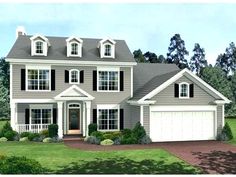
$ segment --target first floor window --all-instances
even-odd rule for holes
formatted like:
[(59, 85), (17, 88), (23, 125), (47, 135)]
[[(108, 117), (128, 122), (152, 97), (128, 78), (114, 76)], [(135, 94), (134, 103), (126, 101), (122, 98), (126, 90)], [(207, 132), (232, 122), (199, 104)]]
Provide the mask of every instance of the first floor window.
[(51, 109), (31, 109), (31, 124), (49, 124), (53, 123), (51, 122), (52, 118), (52, 113)]
[(99, 130), (118, 130), (118, 109), (99, 109), (98, 112), (99, 113), (98, 118), (98, 125)]
[(28, 69), (27, 82), (28, 80), (28, 90), (49, 90), (49, 81), (50, 83), (49, 76), (49, 70), (44, 70), (32, 69)]
[(101, 91), (118, 91), (118, 71), (99, 71), (98, 82), (99, 82), (98, 85), (99, 83), (98, 89)]
[(182, 98), (188, 98), (189, 96), (189, 85), (185, 83), (181, 83), (183, 84), (180, 84), (180, 93), (179, 97)]

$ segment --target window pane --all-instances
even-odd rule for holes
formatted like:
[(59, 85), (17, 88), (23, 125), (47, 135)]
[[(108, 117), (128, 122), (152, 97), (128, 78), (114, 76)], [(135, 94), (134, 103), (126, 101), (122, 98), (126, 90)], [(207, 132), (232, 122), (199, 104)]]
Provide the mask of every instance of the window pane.
[(35, 52), (39, 54), (42, 54), (43, 52), (43, 42), (38, 41), (37, 43), (36, 41), (36, 51)]
[(100, 130), (104, 130), (108, 129), (108, 110), (99, 110), (99, 119), (98, 117), (99, 121), (98, 119), (99, 128)]
[(187, 84), (183, 84), (181, 85), (181, 89), (180, 96), (183, 97), (187, 97), (188, 95), (188, 88)]
[(106, 71), (99, 71), (99, 90), (108, 90), (108, 72)]
[(111, 56), (111, 45), (105, 45), (105, 50), (104, 55), (107, 56)]
[(71, 46), (71, 54), (74, 55), (78, 55), (78, 44), (76, 43), (72, 43)]
[(42, 124), (51, 124), (51, 109), (42, 109)]
[(28, 70), (28, 90), (49, 90), (49, 70)]
[(38, 90), (38, 70), (28, 70), (28, 89), (31, 90)]
[(78, 83), (78, 71), (71, 71), (71, 82), (74, 83)]
[(31, 109), (31, 124), (41, 124), (41, 110), (39, 109)]
[(118, 129), (118, 110), (116, 109), (110, 109), (109, 112), (109, 129), (113, 130), (114, 129)]
[(109, 72), (109, 90), (118, 90), (118, 72)]

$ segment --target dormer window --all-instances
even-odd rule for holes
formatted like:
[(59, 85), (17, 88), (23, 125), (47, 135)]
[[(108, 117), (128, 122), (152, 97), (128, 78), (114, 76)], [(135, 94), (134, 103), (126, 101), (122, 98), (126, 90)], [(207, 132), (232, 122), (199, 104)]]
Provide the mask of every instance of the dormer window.
[(31, 55), (34, 56), (47, 56), (48, 48), (50, 45), (50, 44), (47, 38), (41, 35), (36, 35), (30, 38), (31, 42)]
[(79, 38), (73, 37), (71, 37), (66, 40), (67, 50), (67, 57), (82, 57), (82, 48), (83, 40), (82, 40)]
[(99, 42), (97, 47), (99, 48), (100, 52), (100, 57), (103, 58), (115, 58), (115, 46), (116, 42), (114, 40), (107, 38), (109, 39), (104, 39), (100, 41)]
[(111, 56), (111, 45), (107, 44), (106, 46), (105, 44), (105, 51), (104, 55), (107, 56)]
[(179, 86), (179, 98), (189, 98), (189, 84), (184, 82), (182, 83), (180, 83)]
[(35, 44), (35, 49), (36, 47), (35, 51), (36, 49), (35, 53), (38, 54), (43, 54), (43, 42), (39, 41), (38, 40)]

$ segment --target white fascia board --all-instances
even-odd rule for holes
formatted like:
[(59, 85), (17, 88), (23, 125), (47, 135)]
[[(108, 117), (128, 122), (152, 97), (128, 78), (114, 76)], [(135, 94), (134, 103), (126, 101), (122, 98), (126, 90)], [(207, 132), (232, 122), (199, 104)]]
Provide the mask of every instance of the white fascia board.
[(119, 104), (97, 104), (97, 109), (119, 109), (120, 105), (119, 107)]
[(146, 101), (148, 100), (144, 101), (133, 101), (131, 100), (126, 102), (131, 105), (149, 105), (157, 103), (156, 102), (155, 100), (150, 100)]
[(39, 64), (35, 65), (31, 64), (27, 64), (25, 65), (26, 69), (46, 69), (50, 70), (51, 69), (51, 65), (45, 64), (47, 65), (43, 64)]
[(52, 109), (53, 107), (53, 105), (51, 104), (31, 104), (29, 105), (30, 109)]
[(216, 105), (186, 105), (184, 106), (150, 106), (150, 112), (154, 111), (161, 112), (168, 112), (179, 111), (183, 112), (181, 111), (187, 111), (185, 112), (190, 111), (190, 112), (193, 111), (216, 111), (217, 107)]
[(214, 103), (216, 104), (220, 104), (218, 105), (223, 104), (231, 103), (224, 100), (215, 100)]
[(95, 98), (81, 97), (62, 97), (58, 98), (55, 98), (56, 101), (69, 101), (73, 100), (80, 101), (90, 101), (94, 99)]
[(12, 103), (54, 103), (55, 101), (56, 100), (50, 99), (12, 99)]
[(119, 72), (120, 71), (120, 67), (118, 66), (115, 67), (111, 65), (112, 66), (98, 66), (97, 69), (99, 71), (115, 71)]
[(46, 42), (48, 42), (46, 43), (50, 46), (49, 40), (44, 36), (40, 34), (36, 34), (29, 39), (32, 41), (36, 39), (36, 38), (40, 38), (44, 40)]
[(105, 38), (100, 41), (99, 40), (100, 44), (102, 44), (107, 41), (109, 41), (113, 44), (116, 44), (116, 42), (112, 39), (108, 37), (106, 38)]
[(81, 38), (72, 36), (72, 37), (67, 38), (66, 41), (68, 43), (73, 40), (74, 40), (80, 43), (83, 43), (83, 40)]
[(134, 66), (138, 64), (135, 62), (107, 62), (100, 60), (102, 61), (84, 61), (66, 60), (53, 60), (35, 59), (20, 59), (10, 58), (6, 58), (6, 61), (11, 63), (14, 64), (40, 64), (44, 63), (45, 64), (60, 65), (65, 66), (65, 63), (68, 66), (80, 65), (87, 66), (101, 66), (105, 65), (120, 66)]

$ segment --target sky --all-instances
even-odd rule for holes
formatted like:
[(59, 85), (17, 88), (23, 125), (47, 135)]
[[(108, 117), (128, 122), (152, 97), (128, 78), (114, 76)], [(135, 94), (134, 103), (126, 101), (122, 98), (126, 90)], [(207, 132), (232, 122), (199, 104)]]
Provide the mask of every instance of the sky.
[(132, 53), (135, 49), (140, 49), (144, 52), (150, 51), (157, 54), (166, 56), (171, 37), (178, 33), (185, 42), (186, 47), (190, 54), (187, 58), (189, 59), (193, 54), (192, 51), (195, 43), (199, 43), (206, 51), (206, 58), (210, 64), (214, 64), (218, 55), (224, 52), (226, 47), (228, 47), (230, 42), (236, 42), (236, 21), (235, 14), (236, 4), (226, 3), (228, 4), (211, 3), (207, 4), (193, 3), (189, 4), (185, 3), (147, 3), (129, 3), (101, 3), (97, 4), (93, 3), (79, 3), (41, 4), (13, 3), (7, 4), (0, 4), (0, 57), (6, 56), (15, 42), (16, 38), (15, 29), (19, 26), (24, 26), (28, 35), (41, 34), (47, 36), (77, 36), (83, 38), (102, 38), (109, 37), (113, 39), (125, 39)]

